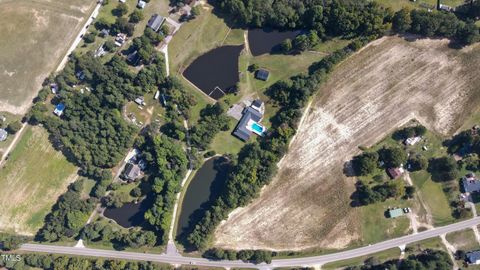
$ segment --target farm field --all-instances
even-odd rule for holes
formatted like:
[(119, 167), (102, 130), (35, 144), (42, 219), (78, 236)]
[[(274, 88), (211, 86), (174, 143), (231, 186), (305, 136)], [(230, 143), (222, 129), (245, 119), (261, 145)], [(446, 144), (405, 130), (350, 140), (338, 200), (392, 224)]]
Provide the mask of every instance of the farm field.
[(43, 128), (36, 126), (28, 126), (15, 148), (10, 154), (8, 159), (0, 170), (0, 185), (3, 187), (0, 190), (0, 229), (2, 231), (14, 231), (21, 234), (34, 234), (43, 224), (44, 218), (50, 211), (52, 206), (56, 201), (58, 196), (65, 192), (68, 184), (74, 181), (76, 177), (76, 167), (67, 161), (61, 152), (56, 151), (51, 145), (48, 139), (48, 133)]
[(0, 2), (0, 32), (2, 36), (0, 43), (0, 110), (16, 114), (24, 114), (30, 105), (31, 101), (39, 90), (43, 81), (57, 66), (66, 52), (78, 32), (96, 4), (95, 0), (40, 0), (36, 1), (20, 0), (15, 1), (5, 0)]
[(361, 226), (371, 212), (350, 206), (355, 179), (344, 177), (343, 168), (352, 156), (360, 152), (359, 146), (371, 146), (400, 126), (415, 118), (429, 129), (444, 136), (451, 135), (460, 127), (464, 119), (477, 109), (480, 96), (474, 91), (476, 87), (475, 78), (478, 74), (480, 47), (475, 45), (461, 50), (449, 49), (447, 40), (413, 39), (408, 41), (398, 37), (385, 37), (373, 42), (338, 66), (315, 98), (288, 153), (279, 165), (279, 172), (270, 185), (264, 188), (260, 196), (246, 207), (235, 210), (216, 230), (214, 245), (218, 247), (241, 249), (303, 250), (311, 248), (329, 248), (340, 249), (355, 245), (368, 243)]

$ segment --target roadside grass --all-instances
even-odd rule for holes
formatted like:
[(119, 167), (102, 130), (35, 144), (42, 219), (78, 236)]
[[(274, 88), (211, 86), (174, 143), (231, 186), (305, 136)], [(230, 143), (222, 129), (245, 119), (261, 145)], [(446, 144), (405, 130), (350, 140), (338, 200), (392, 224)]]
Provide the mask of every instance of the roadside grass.
[[(6, 119), (6, 121), (4, 122), (0, 122), (0, 128), (5, 128), (9, 125), (8, 124), (17, 120), (19, 121), (21, 120), (21, 116), (20, 115), (16, 115), (6, 112), (0, 112), (0, 116), (4, 116)], [(14, 139), (15, 135), (11, 135), (9, 134), (6, 140), (1, 142), (0, 143), (0, 158), (6, 150)]]
[(362, 244), (370, 244), (397, 237), (407, 234), (409, 232), (410, 222), (409, 218), (406, 216), (402, 216), (394, 219), (385, 217), (385, 213), (389, 207), (411, 207), (411, 202), (404, 200), (396, 200), (390, 199), (382, 202), (360, 207), (361, 216), (360, 220), (362, 240)]
[(48, 134), (42, 127), (34, 126), (28, 126), (15, 148), (10, 154), (3, 168), (0, 169), (0, 185), (3, 187), (0, 190), (0, 203), (3, 207), (0, 210), (0, 227), (5, 230), (12, 229), (20, 233), (33, 234), (42, 226), (44, 219), (59, 195), (65, 192), (67, 187), (76, 177), (75, 173), (77, 168), (66, 160), (62, 153), (55, 150), (51, 145), (48, 139)]
[(0, 43), (0, 61), (2, 68), (0, 75), (0, 89), (2, 89), (2, 96), (0, 100), (0, 110), (7, 110), (16, 114), (23, 114), (28, 108), (31, 100), (39, 90), (43, 81), (58, 65), (73, 41), (75, 34), (79, 31), (87, 17), (94, 8), (96, 1), (80, 0), (57, 0), (49, 1), (45, 0), (33, 1), (19, 0), (21, 1), (1, 1), (0, 6), (0, 32), (2, 36)]
[[(419, 8), (424, 8), (428, 6), (433, 9), (436, 8), (437, 1), (435, 0), (420, 0), (415, 2), (408, 0), (373, 0), (376, 2), (385, 7), (388, 7), (395, 11), (399, 10), (405, 7), (408, 8), (412, 9)], [(465, 1), (463, 0), (442, 0), (442, 4), (452, 7), (456, 7), (460, 5), (465, 3)]]
[(399, 248), (393, 248), (391, 249), (385, 250), (381, 252), (376, 253), (360, 257), (354, 258), (326, 264), (322, 266), (322, 269), (327, 270), (342, 269), (349, 266), (360, 266), (364, 264), (364, 261), (370, 258), (374, 258), (377, 260), (382, 262), (394, 259), (400, 258), (401, 253)]
[(461, 250), (468, 251), (480, 249), (480, 245), (477, 241), (475, 237), (474, 233), (472, 229), (466, 229), (468, 230), (459, 231), (450, 233), (446, 235), (446, 240), (456, 248), (456, 249)]
[(422, 252), (426, 249), (442, 250), (443, 251), (447, 252), (446, 248), (439, 237), (435, 237), (433, 238), (432, 238), (417, 242), (409, 244), (406, 247), (406, 254), (409, 255), (418, 253)]

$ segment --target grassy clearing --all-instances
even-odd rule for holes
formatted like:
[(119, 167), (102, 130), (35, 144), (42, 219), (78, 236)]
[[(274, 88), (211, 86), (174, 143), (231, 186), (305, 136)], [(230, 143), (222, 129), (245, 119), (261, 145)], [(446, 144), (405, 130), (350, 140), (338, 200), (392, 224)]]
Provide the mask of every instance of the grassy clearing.
[(411, 207), (411, 202), (403, 200), (387, 200), (387, 201), (366, 206), (361, 207), (361, 216), (360, 220), (361, 226), (362, 244), (369, 244), (404, 235), (409, 232), (410, 220), (405, 216), (399, 217), (394, 219), (385, 217), (385, 212), (390, 207)]
[(432, 238), (417, 242), (410, 244), (408, 244), (406, 248), (406, 252), (408, 255), (417, 253), (421, 252), (426, 249), (434, 249), (438, 250), (447, 251), (446, 248), (439, 237), (434, 237), (436, 238)]
[[(408, 8), (412, 9), (419, 8), (426, 8), (427, 6), (433, 9), (436, 7), (437, 1), (435, 0), (421, 0), (414, 2), (410, 0), (373, 0), (376, 2), (382, 5), (383, 6), (388, 7), (396, 11), (401, 9), (405, 7)], [(453, 7), (455, 7), (465, 3), (465, 1), (463, 0), (443, 0), (441, 4), (447, 5)]]
[(401, 253), (399, 248), (393, 248), (378, 253), (346, 260), (336, 262), (332, 263), (328, 263), (322, 266), (322, 269), (328, 270), (339, 269), (350, 266), (357, 266), (363, 265), (363, 263), (366, 259), (370, 258), (374, 258), (381, 262), (399, 258), (401, 254), (399, 253)]
[(17, 114), (22, 114), (27, 110), (32, 99), (40, 88), (43, 81), (56, 67), (63, 57), (71, 43), (96, 4), (96, 1), (82, 0), (44, 0), (34, 1), (20, 0), (18, 1), (1, 1), (0, 6), (0, 32), (2, 36), (0, 43), (0, 87), (1, 91), (0, 104), (0, 111), (5, 110)]
[(472, 229), (466, 229), (468, 230), (459, 231), (447, 234), (446, 237), (447, 241), (455, 247), (455, 248), (466, 251), (475, 250), (480, 248), (480, 244), (477, 241), (475, 237), (474, 233)]
[(237, 120), (231, 119), (230, 124), (230, 129), (227, 131), (223, 131), (216, 135), (213, 141), (209, 147), (218, 154), (233, 154), (238, 153), (245, 143), (236, 137), (231, 134), (235, 128), (237, 124)]
[(0, 228), (3, 230), (13, 230), (19, 233), (33, 234), (42, 226), (44, 218), (49, 211), (59, 195), (65, 192), (67, 185), (75, 179), (76, 167), (67, 161), (61, 152), (54, 150), (49, 141), (47, 132), (42, 127), (33, 127), (29, 126), (15, 148), (11, 153), (3, 168), (0, 169), (0, 185), (3, 187), (0, 190), (0, 204), (2, 207), (0, 210)]

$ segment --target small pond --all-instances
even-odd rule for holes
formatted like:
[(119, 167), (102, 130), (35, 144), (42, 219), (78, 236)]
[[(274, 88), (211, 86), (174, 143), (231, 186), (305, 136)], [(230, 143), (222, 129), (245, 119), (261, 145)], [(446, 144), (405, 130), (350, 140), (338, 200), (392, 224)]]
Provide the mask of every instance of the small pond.
[(212, 50), (200, 56), (191, 64), (186, 69), (183, 74), (186, 78), (206, 94), (216, 100), (224, 96), (225, 94), (234, 90), (237, 82), (239, 82), (239, 55), (243, 48), (243, 44), (238, 46), (223, 46)]
[(177, 227), (177, 235), (181, 235), (184, 230), (188, 228), (191, 221), (196, 221), (197, 218), (195, 212), (203, 207), (214, 198), (218, 196), (220, 190), (224, 185), (227, 176), (228, 166), (227, 164), (228, 160), (223, 157), (218, 157), (207, 160), (204, 164), (197, 172), (187, 188), (183, 201)]
[(148, 203), (146, 199), (142, 201), (137, 203), (132, 202), (126, 203), (120, 208), (106, 208), (103, 214), (104, 216), (113, 220), (118, 224), (123, 227), (127, 228), (135, 226), (141, 226), (145, 222), (144, 218), (144, 214), (147, 209), (147, 205)]
[(267, 29), (252, 29), (248, 31), (248, 37), (249, 47), (251, 52), (253, 56), (258, 56), (264, 54), (273, 52), (278, 49), (278, 45), (286, 39), (293, 39), (302, 32), (300, 30), (292, 31), (282, 31)]

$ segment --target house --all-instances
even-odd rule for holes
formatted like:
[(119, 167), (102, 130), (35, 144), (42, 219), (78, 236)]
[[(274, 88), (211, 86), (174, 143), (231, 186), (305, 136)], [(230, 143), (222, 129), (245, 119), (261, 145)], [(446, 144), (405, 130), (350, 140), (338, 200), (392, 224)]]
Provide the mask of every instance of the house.
[(50, 85), (51, 91), (53, 94), (57, 94), (59, 90), (59, 88), (58, 84), (54, 83), (53, 83), (51, 84)]
[(4, 129), (0, 129), (0, 142), (4, 141), (6, 140), (8, 136), (8, 132)]
[(141, 106), (146, 106), (146, 104), (144, 98), (145, 97), (138, 97), (135, 99), (135, 103), (136, 103)]
[(106, 54), (106, 52), (104, 48), (104, 44), (103, 44), (95, 51), (94, 56), (95, 58), (100, 57), (101, 57)]
[(102, 37), (105, 37), (109, 35), (110, 34), (110, 30), (105, 28), (106, 29), (102, 29), (100, 33), (101, 38)]
[(63, 113), (65, 109), (65, 105), (62, 103), (58, 103), (60, 104), (57, 104), (56, 108), (55, 106), (54, 114), (60, 117)]
[(137, 7), (141, 9), (144, 9), (146, 6), (146, 2), (141, 0), (139, 0), (137, 4)]
[(154, 14), (149, 20), (147, 24), (148, 28), (149, 27), (156, 32), (158, 31), (164, 22), (165, 20), (166, 19), (158, 14)]
[(126, 41), (127, 39), (127, 35), (123, 33), (118, 33), (115, 39), (115, 45), (118, 47), (122, 46)]
[(439, 4), (439, 10), (445, 11), (448, 12), (454, 12), (455, 10), (455, 8), (445, 5), (441, 4)]
[(467, 193), (473, 193), (480, 192), (480, 182), (473, 173), (469, 173), (463, 177), (461, 183), (464, 192)]
[(393, 179), (397, 179), (399, 177), (404, 173), (404, 169), (402, 167), (399, 167), (395, 168), (388, 168), (387, 171), (388, 175)]
[(480, 250), (476, 250), (478, 251), (473, 251), (466, 253), (465, 258), (467, 263), (470, 264), (480, 264)]
[(124, 170), (123, 174), (123, 178), (128, 181), (134, 181), (142, 175), (142, 172), (139, 166), (135, 164), (129, 163), (127, 163)]
[(80, 71), (76, 73), (76, 77), (80, 80), (81, 80), (81, 81), (85, 79), (85, 75), (83, 71)]
[(240, 139), (244, 141), (248, 141), (253, 133), (262, 136), (267, 129), (258, 123), (263, 119), (263, 114), (252, 107), (248, 107), (244, 109), (243, 115), (238, 124), (233, 134)]
[(255, 78), (260, 80), (267, 81), (269, 76), (269, 71), (268, 71), (264, 69), (260, 69), (256, 71)]
[(137, 50), (135, 50), (135, 51), (131, 53), (127, 56), (127, 60), (130, 64), (134, 65), (138, 65), (136, 64), (138, 63), (140, 59), (140, 55), (139, 55)]
[(119, 0), (120, 3), (126, 3), (126, 0)]
[(265, 111), (265, 107), (264, 102), (259, 99), (257, 99), (252, 102), (251, 107), (259, 112), (263, 115)]
[(406, 139), (404, 142), (405, 145), (414, 145), (419, 142), (421, 141), (421, 137), (417, 136), (415, 137), (411, 137)]
[(395, 208), (397, 209), (389, 209), (388, 212), (388, 216), (391, 218), (396, 218), (404, 215), (404, 211), (400, 208)]

